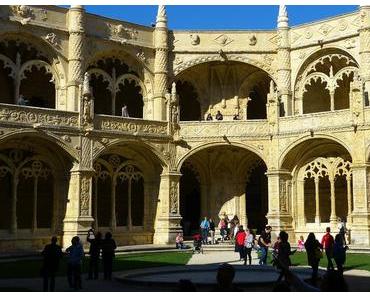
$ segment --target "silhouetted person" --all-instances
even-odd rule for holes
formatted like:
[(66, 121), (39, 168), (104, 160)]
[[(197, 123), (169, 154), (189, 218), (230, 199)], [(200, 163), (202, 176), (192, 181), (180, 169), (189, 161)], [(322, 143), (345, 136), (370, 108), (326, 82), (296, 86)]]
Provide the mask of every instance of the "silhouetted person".
[(195, 285), (191, 280), (187, 279), (180, 279), (178, 283), (178, 287), (177, 291), (180, 292), (196, 292), (197, 290), (196, 286)]
[[(43, 276), (43, 291), (49, 291), (47, 290), (54, 291), (55, 289), (55, 276), (57, 271), (59, 267), (59, 262), (63, 255), (61, 247), (57, 243), (57, 237), (53, 236), (50, 244), (46, 245), (41, 253), (43, 257), (42, 278)], [(50, 278), (50, 283), (49, 282)]]
[(87, 237), (87, 241), (90, 243), (89, 256), (90, 254), (89, 265), (88, 279), (91, 280), (92, 278), (97, 279), (98, 279), (99, 269), (99, 261), (101, 249), (102, 241), (102, 234), (98, 231), (95, 236), (89, 235)]
[(206, 118), (206, 121), (213, 121), (213, 117), (212, 117), (211, 113), (209, 113)]
[(317, 280), (319, 263), (321, 258), (322, 258), (322, 254), (321, 249), (323, 248), (319, 241), (315, 238), (315, 234), (311, 232), (308, 236), (304, 245), (306, 250), (308, 263), (312, 268), (312, 275), (311, 280), (313, 285), (315, 285)]
[(327, 258), (328, 264), (327, 269), (334, 269), (334, 266), (332, 262), (333, 254), (334, 239), (332, 235), (330, 233), (330, 227), (327, 227), (326, 229), (326, 233), (323, 237), (321, 243), (321, 244), (325, 250), (325, 251)]
[(84, 255), (83, 247), (82, 246), (80, 242), (80, 238), (78, 236), (76, 236), (71, 239), (72, 245), (66, 249), (67, 254), (68, 252), (67, 271), (67, 275), (68, 281), (70, 288), (74, 288), (75, 290), (82, 289), (81, 274), (81, 269), (82, 259)]
[(282, 271), (281, 272), (279, 276), (278, 281), (281, 281), (282, 279), (285, 275), (285, 271), (288, 270), (291, 265), (290, 255), (291, 255), (296, 251), (292, 252), (291, 249), (290, 244), (288, 241), (288, 235), (289, 234), (284, 231), (280, 231), (279, 236), (280, 240), (277, 245), (277, 268)]
[(104, 272), (104, 279), (107, 280), (111, 280), (112, 276), (113, 263), (113, 259), (115, 256), (115, 250), (117, 247), (115, 242), (112, 238), (112, 234), (108, 231), (105, 235), (105, 238), (102, 243), (102, 253)]
[(233, 280), (235, 276), (235, 271), (232, 265), (228, 264), (229, 263), (224, 263), (219, 266), (217, 273), (217, 284), (214, 291), (223, 292), (230, 292), (235, 291), (233, 292), (241, 291), (241, 289), (237, 287), (233, 284)]
[(343, 241), (343, 236), (342, 234), (338, 234), (335, 236), (335, 240), (333, 250), (333, 257), (336, 263), (338, 273), (342, 276), (343, 276), (343, 266), (346, 260), (346, 251), (348, 248)]
[(223, 116), (220, 111), (217, 111), (216, 117), (215, 115), (216, 120), (223, 120)]

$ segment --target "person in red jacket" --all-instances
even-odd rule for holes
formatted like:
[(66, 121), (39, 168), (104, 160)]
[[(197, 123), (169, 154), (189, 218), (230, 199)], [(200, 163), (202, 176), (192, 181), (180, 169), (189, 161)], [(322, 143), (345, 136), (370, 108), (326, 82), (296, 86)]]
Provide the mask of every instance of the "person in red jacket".
[(333, 256), (334, 240), (333, 236), (330, 233), (330, 227), (327, 227), (326, 229), (326, 233), (323, 237), (321, 243), (325, 251), (325, 253), (327, 257), (328, 264), (327, 269), (334, 269), (334, 266), (332, 260)]
[(235, 239), (235, 251), (238, 252), (239, 252), (240, 258), (240, 260), (244, 260), (245, 256), (245, 249), (244, 244), (246, 236), (246, 233), (241, 224), (238, 231), (236, 234)]

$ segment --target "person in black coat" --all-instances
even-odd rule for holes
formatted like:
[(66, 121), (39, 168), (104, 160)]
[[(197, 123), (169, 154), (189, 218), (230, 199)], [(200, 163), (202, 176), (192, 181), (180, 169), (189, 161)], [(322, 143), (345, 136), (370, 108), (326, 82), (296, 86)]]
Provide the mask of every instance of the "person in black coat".
[(96, 235), (92, 236), (91, 234), (87, 236), (87, 240), (90, 244), (89, 255), (90, 255), (89, 266), (88, 279), (90, 280), (94, 278), (94, 279), (98, 279), (99, 269), (99, 261), (101, 249), (102, 241), (102, 234), (99, 232), (97, 232)]
[[(54, 291), (55, 289), (55, 276), (57, 271), (59, 267), (59, 262), (63, 255), (61, 247), (57, 243), (57, 237), (53, 236), (51, 240), (51, 244), (46, 245), (41, 253), (43, 257), (43, 266), (41, 272), (43, 279), (43, 291), (49, 291), (47, 290)], [(50, 278), (50, 283), (49, 282)]]
[(111, 280), (112, 274), (113, 259), (115, 256), (115, 250), (117, 247), (115, 242), (112, 238), (112, 234), (108, 231), (105, 235), (105, 238), (102, 243), (102, 254), (104, 270), (104, 279), (107, 280)]

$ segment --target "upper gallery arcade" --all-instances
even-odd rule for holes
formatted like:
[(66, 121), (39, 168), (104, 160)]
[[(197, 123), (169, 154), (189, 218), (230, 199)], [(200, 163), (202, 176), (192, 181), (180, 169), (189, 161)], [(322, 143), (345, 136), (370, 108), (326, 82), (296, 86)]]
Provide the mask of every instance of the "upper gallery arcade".
[[(12, 5), (0, 8), (0, 249), (35, 248), (43, 244), (53, 234), (59, 235), (65, 246), (74, 235), (84, 235), (92, 225), (101, 230), (111, 230), (120, 244), (159, 243), (171, 242), (182, 225), (195, 230), (202, 216), (209, 216), (217, 221), (221, 214), (238, 215), (242, 223), (258, 231), (268, 222), (276, 232), (285, 229), (294, 237), (312, 232), (322, 233), (327, 225), (336, 228), (338, 218), (346, 220), (351, 233), (351, 244), (370, 245), (370, 107), (368, 94), (370, 89), (370, 6), (361, 6), (352, 13), (293, 27), (289, 26), (287, 7), (280, 6), (275, 30), (202, 31), (172, 30), (167, 25), (166, 7), (159, 6), (154, 28), (89, 14), (79, 5), (69, 7)], [(215, 119), (222, 113), (222, 120)]]

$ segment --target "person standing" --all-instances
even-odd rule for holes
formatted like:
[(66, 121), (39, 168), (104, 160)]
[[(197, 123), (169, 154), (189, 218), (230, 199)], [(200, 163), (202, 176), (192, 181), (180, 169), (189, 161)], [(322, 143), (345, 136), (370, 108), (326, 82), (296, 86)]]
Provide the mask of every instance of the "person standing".
[(211, 244), (214, 245), (215, 243), (215, 224), (212, 218), (211, 219), (210, 217), (209, 222), (210, 228), (209, 226), (209, 231), (211, 238)]
[(319, 263), (321, 258), (322, 258), (322, 254), (321, 249), (323, 248), (319, 241), (316, 239), (315, 234), (311, 232), (308, 236), (304, 245), (306, 250), (308, 263), (311, 267), (312, 268), (312, 272), (311, 281), (313, 285), (315, 285), (317, 281)]
[(244, 245), (246, 236), (246, 232), (244, 230), (242, 225), (240, 225), (239, 228), (238, 232), (236, 234), (235, 239), (235, 243), (236, 249), (239, 253), (240, 257), (240, 260), (244, 260), (245, 258), (245, 250)]
[[(43, 289), (45, 292), (49, 289), (52, 293), (55, 289), (55, 276), (57, 271), (59, 267), (59, 262), (63, 255), (61, 247), (57, 243), (57, 237), (53, 236), (50, 244), (46, 245), (41, 253), (43, 257), (42, 278), (43, 276)], [(50, 283), (49, 282), (50, 278)]]
[(221, 241), (223, 242), (225, 239), (227, 232), (227, 226), (226, 222), (224, 218), (221, 218), (219, 222), (218, 227), (220, 229)]
[(342, 234), (338, 234), (335, 236), (335, 240), (333, 248), (333, 257), (336, 263), (337, 268), (338, 272), (342, 277), (343, 275), (343, 266), (346, 260), (346, 251), (348, 248), (343, 241), (343, 237)]
[(207, 244), (208, 238), (208, 233), (210, 225), (208, 220), (207, 217), (204, 217), (204, 219), (201, 223), (200, 225), (202, 237), (202, 242), (205, 244)]
[(84, 253), (83, 248), (80, 242), (80, 238), (78, 236), (74, 236), (71, 241), (72, 245), (66, 249), (67, 254), (68, 252), (67, 271), (67, 275), (68, 281), (70, 288), (74, 288), (75, 290), (82, 289), (81, 273), (81, 269), (82, 259), (84, 257)]
[(127, 105), (124, 105), (122, 108), (122, 117), (129, 117), (128, 109)]
[(266, 265), (267, 263), (268, 249), (271, 244), (271, 227), (267, 225), (261, 234), (258, 241), (258, 245), (260, 246), (261, 254), (259, 262), (260, 265)]
[(87, 241), (90, 243), (89, 256), (90, 254), (89, 265), (88, 280), (94, 279), (98, 279), (99, 269), (99, 261), (101, 249), (102, 239), (102, 234), (99, 232), (97, 232), (96, 235), (92, 236), (91, 234), (87, 236)]
[(327, 257), (328, 264), (327, 269), (334, 269), (334, 266), (332, 261), (333, 255), (334, 238), (333, 237), (330, 233), (330, 227), (327, 227), (326, 229), (326, 233), (323, 237), (321, 243), (321, 244), (325, 250), (325, 253)]
[(281, 281), (284, 276), (285, 272), (289, 270), (289, 268), (291, 265), (290, 255), (294, 254), (291, 250), (290, 244), (288, 241), (288, 235), (289, 234), (284, 231), (282, 231), (278, 234), (280, 239), (277, 245), (277, 257), (276, 255), (277, 263), (277, 268), (281, 270), (279, 277), (277, 281)]
[(254, 235), (252, 230), (248, 229), (246, 229), (246, 235), (244, 245), (245, 250), (244, 261), (244, 265), (246, 265), (247, 259), (248, 257), (249, 265), (251, 265), (252, 260), (251, 253), (254, 243)]
[(104, 239), (102, 243), (102, 253), (104, 272), (104, 279), (107, 280), (111, 280), (112, 276), (113, 264), (113, 259), (115, 256), (115, 251), (117, 247), (115, 242), (110, 232), (107, 232)]

